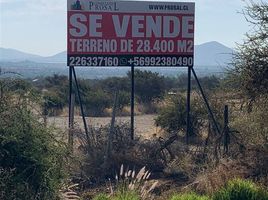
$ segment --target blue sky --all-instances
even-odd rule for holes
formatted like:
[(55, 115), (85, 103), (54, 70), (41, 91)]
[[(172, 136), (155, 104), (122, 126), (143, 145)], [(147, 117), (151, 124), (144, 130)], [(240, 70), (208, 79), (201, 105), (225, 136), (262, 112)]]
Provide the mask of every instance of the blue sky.
[[(13, 48), (30, 53), (46, 56), (53, 55), (59, 52), (66, 50), (66, 4), (67, 0), (0, 0), (0, 47), (9, 48)], [(217, 41), (229, 47), (235, 47), (236, 42), (242, 42), (245, 32), (249, 31), (250, 27), (240, 12), (246, 4), (243, 0), (183, 0), (186, 2), (196, 2), (196, 21), (195, 44), (199, 44), (210, 41)]]

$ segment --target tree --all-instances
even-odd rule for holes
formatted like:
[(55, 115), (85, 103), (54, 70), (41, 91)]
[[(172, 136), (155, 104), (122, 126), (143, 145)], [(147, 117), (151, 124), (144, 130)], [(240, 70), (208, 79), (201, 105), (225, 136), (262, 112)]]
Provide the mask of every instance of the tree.
[(238, 89), (249, 98), (250, 102), (254, 101), (259, 97), (268, 93), (268, 3), (266, 2), (255, 3), (252, 1), (250, 1), (243, 11), (243, 13), (246, 19), (252, 26), (252, 31), (247, 33), (246, 32), (246, 37), (243, 43), (238, 45), (236, 51), (234, 54), (233, 64), (234, 68), (230, 72), (230, 77), (233, 84), (238, 86)]
[(84, 101), (85, 105), (85, 112), (87, 116), (95, 116), (100, 117), (98, 116), (103, 116), (105, 108), (108, 108), (112, 106), (112, 100), (110, 95), (106, 92), (100, 89), (99, 89), (95, 91), (90, 91), (90, 92), (86, 94)]
[(43, 95), (43, 104), (42, 104), (44, 111), (43, 115), (55, 116), (59, 115), (62, 111), (65, 105), (66, 105), (65, 102), (66, 102), (65, 99), (61, 98), (56, 92), (52, 90), (53, 91), (45, 91)]
[(127, 92), (131, 93), (130, 92), (130, 87), (131, 89), (130, 83), (130, 79), (127, 77), (108, 77), (108, 78), (101, 80), (96, 81), (96, 87), (97, 87), (106, 91), (114, 94), (116, 90)]
[[(159, 75), (160, 74), (149, 71), (135, 70), (134, 74), (135, 80), (135, 92), (142, 103), (151, 103), (152, 100), (156, 98), (161, 98), (163, 95), (165, 91), (165, 84), (164, 77)], [(130, 79), (131, 74), (129, 71), (128, 76)]]
[[(160, 111), (156, 119), (155, 118), (155, 123), (158, 127), (159, 126), (165, 130), (169, 133), (175, 133), (181, 131), (186, 132), (187, 118), (186, 99), (185, 95), (179, 94), (173, 96), (169, 96), (165, 98), (165, 105)], [(192, 98), (192, 103), (191, 101), (192, 106), (191, 115), (191, 133), (192, 135), (196, 135), (198, 134), (200, 129), (204, 122), (203, 119), (207, 118), (206, 117), (206, 110), (201, 106), (200, 99), (194, 98)]]

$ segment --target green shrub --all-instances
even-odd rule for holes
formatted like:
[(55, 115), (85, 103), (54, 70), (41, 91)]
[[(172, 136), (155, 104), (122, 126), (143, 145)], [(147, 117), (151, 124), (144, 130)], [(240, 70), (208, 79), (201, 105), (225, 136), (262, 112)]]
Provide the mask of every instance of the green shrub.
[(268, 200), (268, 195), (267, 191), (264, 190), (253, 183), (254, 182), (244, 180), (236, 179), (234, 180), (229, 182), (226, 187), (225, 187), (221, 189), (213, 195), (213, 200)]
[[(164, 76), (162, 76), (158, 73), (153, 72), (149, 71), (136, 69), (134, 72), (135, 82), (135, 93), (137, 96), (139, 101), (146, 104), (151, 103), (153, 99), (161, 98), (164, 96), (165, 88)], [(129, 71), (127, 75), (128, 75), (129, 79), (131, 78), (131, 74)]]
[(52, 200), (57, 198), (57, 193), (64, 175), (64, 168), (63, 166), (65, 150), (64, 146), (56, 140), (51, 129), (47, 128), (41, 123), (38, 120), (38, 116), (34, 116), (31, 112), (27, 104), (18, 97), (4, 96), (0, 102), (0, 192), (0, 199), (9, 200), (18, 199), (22, 200), (41, 199), (48, 199)]
[(43, 97), (44, 101), (43, 106), (43, 114), (51, 116), (55, 116), (59, 115), (59, 114), (63, 109), (66, 104), (65, 105), (65, 100), (60, 97), (56, 92), (52, 91), (48, 92), (46, 92)]
[[(121, 165), (119, 174), (116, 173), (115, 179), (116, 181), (112, 183), (110, 180), (109, 184), (110, 194), (108, 197), (105, 193), (100, 193), (92, 199), (97, 200), (131, 200), (148, 199), (152, 199), (153, 195), (152, 192), (156, 187), (158, 183), (158, 181), (154, 181), (152, 182), (147, 180), (150, 178), (151, 173), (144, 167), (140, 169), (140, 170), (136, 172), (135, 169), (132, 170), (127, 167), (124, 168), (124, 165)], [(87, 193), (84, 196), (86, 200), (88, 195)]]
[(194, 193), (188, 193), (190, 194), (185, 193), (187, 194), (177, 194), (173, 196), (172, 196), (171, 200), (209, 200), (210, 198), (206, 196), (200, 196)]
[(112, 103), (112, 100), (110, 95), (106, 92), (100, 89), (97, 89), (97, 90), (87, 93), (84, 100), (83, 100), (85, 104), (85, 114), (88, 116), (94, 116), (96, 117), (103, 116), (104, 112), (104, 109), (107, 108), (111, 107)]
[(131, 85), (130, 80), (128, 77), (107, 77), (109, 78), (101, 79), (94, 80), (94, 87), (104, 90), (110, 93), (114, 93), (117, 89), (121, 92), (130, 92)]
[(109, 200), (109, 199), (108, 195), (101, 193), (102, 194), (98, 194), (95, 198), (94, 196), (93, 200)]
[(231, 122), (232, 122), (232, 127), (240, 132), (241, 135), (237, 134), (240, 138), (243, 138), (243, 143), (247, 145), (260, 146), (264, 146), (268, 144), (268, 95), (264, 96), (262, 97), (264, 98), (259, 98), (251, 108), (251, 112), (247, 112), (247, 109), (236, 113), (234, 117)]
[(111, 200), (138, 200), (140, 199), (138, 195), (135, 191), (127, 190), (122, 190), (118, 191), (115, 195), (116, 196), (111, 197)]
[[(165, 103), (164, 107), (161, 108), (159, 113), (156, 119), (155, 120), (155, 124), (170, 133), (175, 132), (181, 131), (185, 131), (187, 122), (186, 98), (185, 95), (179, 94), (172, 96), (167, 96), (165, 99)], [(191, 105), (191, 129), (193, 134), (197, 134), (200, 129), (203, 123), (204, 116), (206, 116), (206, 111), (201, 105), (200, 100), (195, 98), (196, 99), (192, 99)]]
[(118, 95), (118, 99), (117, 106), (118, 109), (116, 109), (120, 112), (122, 112), (123, 108), (128, 105), (130, 104), (130, 94), (129, 92), (121, 91), (120, 91)]
[(120, 190), (115, 193), (116, 194), (109, 196), (111, 197), (107, 196), (109, 195), (103, 194), (102, 193), (97, 195), (97, 196), (92, 199), (95, 200), (138, 200), (140, 199), (138, 195), (137, 195), (135, 191), (127, 190)]

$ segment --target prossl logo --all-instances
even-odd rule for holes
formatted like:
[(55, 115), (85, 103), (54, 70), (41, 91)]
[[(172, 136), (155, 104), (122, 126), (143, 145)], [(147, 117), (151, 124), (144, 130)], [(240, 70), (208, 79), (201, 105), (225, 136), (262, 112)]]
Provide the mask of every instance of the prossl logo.
[(76, 0), (76, 2), (75, 2), (71, 5), (71, 9), (74, 10), (83, 10), (83, 6), (80, 1), (81, 0)]
[(90, 1), (92, 2), (89, 2), (89, 10), (102, 11), (118, 11), (117, 3), (115, 2), (104, 1), (94, 2)]

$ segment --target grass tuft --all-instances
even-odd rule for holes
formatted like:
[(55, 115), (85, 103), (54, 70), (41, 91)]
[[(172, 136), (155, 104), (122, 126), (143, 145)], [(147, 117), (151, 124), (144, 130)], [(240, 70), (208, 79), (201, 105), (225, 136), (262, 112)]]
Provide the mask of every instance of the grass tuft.
[(173, 196), (172, 196), (171, 200), (210, 200), (210, 198), (206, 196), (200, 196), (194, 193), (187, 193), (183, 194), (177, 194)]
[(221, 189), (213, 195), (213, 200), (261, 200), (268, 200), (268, 192), (261, 188), (257, 186), (257, 185), (250, 181), (238, 179), (234, 179), (234, 180), (229, 182), (226, 187), (225, 187)]
[(109, 200), (110, 199), (108, 195), (106, 194), (101, 193), (99, 194), (92, 199), (94, 200)]

